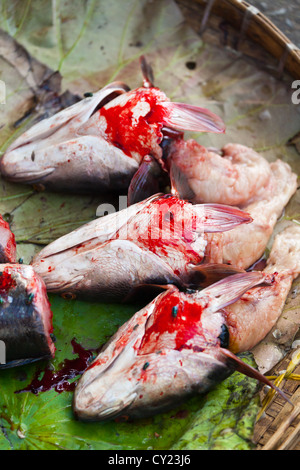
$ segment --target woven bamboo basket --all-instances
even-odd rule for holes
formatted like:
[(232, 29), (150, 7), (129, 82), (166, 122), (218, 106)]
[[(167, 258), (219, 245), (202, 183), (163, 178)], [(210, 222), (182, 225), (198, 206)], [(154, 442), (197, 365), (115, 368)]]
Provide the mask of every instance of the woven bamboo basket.
[[(300, 50), (263, 14), (256, 8), (245, 1), (239, 0), (176, 0), (187, 22), (206, 42), (223, 47), (230, 50), (235, 54), (239, 54), (248, 60), (255, 62), (256, 66), (262, 68), (278, 78), (300, 79)], [(292, 351), (269, 373), (272, 378), (277, 377), (281, 381), (280, 386), (296, 407), (293, 408), (280, 397), (275, 396), (256, 424), (254, 432), (254, 440), (257, 450), (300, 450), (300, 366), (294, 368), (291, 362), (293, 355)], [(288, 372), (280, 374), (283, 370)]]
[(242, 0), (176, 0), (187, 21), (191, 26), (205, 41), (230, 48), (250, 59), (255, 60), (256, 64), (268, 69), (270, 73), (280, 76), (286, 72), (296, 79), (300, 79), (300, 50), (263, 14), (257, 8)]

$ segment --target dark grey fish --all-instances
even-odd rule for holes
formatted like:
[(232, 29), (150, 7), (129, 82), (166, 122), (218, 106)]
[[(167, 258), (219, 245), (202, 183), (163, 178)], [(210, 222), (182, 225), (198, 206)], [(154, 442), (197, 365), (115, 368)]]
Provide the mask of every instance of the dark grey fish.
[(0, 264), (0, 335), (1, 345), (4, 346), (5, 358), (1, 360), (0, 368), (6, 368), (21, 365), (39, 360), (53, 357), (55, 351), (55, 347), (51, 337), (52, 329), (52, 314), (44, 283), (40, 277), (36, 274), (31, 266), (14, 264)]

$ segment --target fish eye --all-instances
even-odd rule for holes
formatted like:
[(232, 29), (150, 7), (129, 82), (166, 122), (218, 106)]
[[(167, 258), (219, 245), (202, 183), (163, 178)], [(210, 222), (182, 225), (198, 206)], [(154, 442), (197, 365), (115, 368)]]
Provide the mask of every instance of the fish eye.
[(227, 349), (229, 346), (229, 331), (226, 325), (226, 324), (223, 323), (221, 327), (221, 332), (218, 338), (220, 341), (220, 346)]
[(66, 292), (62, 294), (61, 293), (61, 297), (67, 300), (72, 300), (76, 298), (76, 295), (74, 293), (70, 292)]

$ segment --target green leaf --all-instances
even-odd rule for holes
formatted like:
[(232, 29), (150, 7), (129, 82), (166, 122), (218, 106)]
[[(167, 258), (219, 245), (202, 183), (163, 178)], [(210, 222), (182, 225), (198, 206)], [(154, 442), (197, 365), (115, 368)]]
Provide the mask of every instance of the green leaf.
[[(194, 416), (187, 430), (175, 444), (172, 448), (176, 450), (251, 450), (254, 446), (251, 439), (256, 416), (259, 410), (259, 400), (257, 396), (253, 398), (258, 388), (257, 382), (236, 372), (219, 385), (204, 398), (200, 409)], [(252, 366), (256, 365), (250, 353), (245, 353), (239, 357)]]

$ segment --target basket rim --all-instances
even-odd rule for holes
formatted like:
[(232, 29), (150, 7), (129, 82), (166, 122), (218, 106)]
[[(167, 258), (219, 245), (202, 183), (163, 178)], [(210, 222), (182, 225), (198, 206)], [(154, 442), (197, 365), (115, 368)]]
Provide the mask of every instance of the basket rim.
[[(201, 35), (205, 30), (209, 24), (209, 19), (210, 15), (218, 16), (224, 19), (235, 29), (240, 32), (241, 39), (247, 37), (254, 42), (258, 44), (275, 58), (278, 63), (278, 74), (280, 75), (285, 69), (292, 77), (300, 79), (300, 48), (293, 43), (271, 20), (256, 7), (243, 0), (194, 0), (191, 2), (204, 8), (203, 18), (199, 33)], [(176, 3), (181, 4), (180, 0)]]

